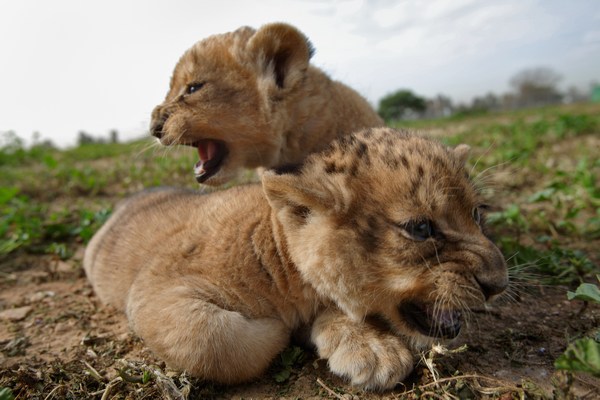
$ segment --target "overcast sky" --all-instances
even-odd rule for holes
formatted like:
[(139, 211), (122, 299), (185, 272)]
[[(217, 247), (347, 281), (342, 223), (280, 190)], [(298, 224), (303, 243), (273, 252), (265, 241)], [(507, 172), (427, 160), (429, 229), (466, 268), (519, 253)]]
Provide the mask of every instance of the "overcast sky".
[(0, 0), (0, 132), (12, 130), (29, 141), (34, 131), (62, 146), (74, 144), (79, 129), (100, 136), (116, 128), (123, 139), (141, 136), (146, 132), (152, 108), (163, 100), (174, 65), (183, 52), (195, 42), (209, 35), (233, 30), (243, 25), (258, 27), (265, 23), (279, 21), (294, 24), (310, 38), (317, 51), (312, 62), (334, 77), (355, 88), (375, 105), (383, 95), (400, 88), (408, 88), (425, 97), (443, 93), (459, 101), (469, 101), (473, 96), (492, 91), (499, 93), (509, 91), (509, 78), (522, 69), (547, 65), (563, 75), (562, 87), (574, 85), (586, 90), (592, 81), (600, 82), (600, 1), (596, 0), (339, 0), (217, 0), (213, 1), (155, 0), (109, 0), (95, 1), (73, 0)]

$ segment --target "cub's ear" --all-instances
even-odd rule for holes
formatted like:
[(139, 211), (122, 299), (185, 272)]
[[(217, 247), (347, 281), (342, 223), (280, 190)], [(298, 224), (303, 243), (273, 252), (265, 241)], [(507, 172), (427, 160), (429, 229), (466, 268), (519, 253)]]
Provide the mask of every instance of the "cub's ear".
[(463, 144), (458, 144), (453, 150), (457, 158), (461, 164), (461, 166), (465, 164), (470, 154), (471, 147), (469, 145)]
[(247, 47), (260, 74), (273, 80), (278, 89), (294, 87), (304, 76), (314, 51), (310, 42), (302, 33), (292, 26), (284, 23), (275, 23), (262, 26), (249, 40)]
[(293, 215), (303, 218), (311, 212), (324, 213), (342, 213), (348, 210), (352, 196), (349, 192), (341, 177), (334, 177), (317, 180), (311, 179), (300, 173), (289, 173), (279, 174), (273, 170), (266, 170), (262, 176), (262, 185), (268, 201), (272, 208), (277, 211), (287, 209)]
[(262, 186), (268, 200), (272, 208), (278, 211), (288, 207), (296, 214), (301, 213), (304, 209), (307, 213), (310, 209), (321, 208), (323, 203), (327, 203), (327, 197), (325, 193), (320, 192), (314, 188), (303, 184), (302, 176), (295, 174), (279, 174), (273, 170), (266, 170), (262, 176)]

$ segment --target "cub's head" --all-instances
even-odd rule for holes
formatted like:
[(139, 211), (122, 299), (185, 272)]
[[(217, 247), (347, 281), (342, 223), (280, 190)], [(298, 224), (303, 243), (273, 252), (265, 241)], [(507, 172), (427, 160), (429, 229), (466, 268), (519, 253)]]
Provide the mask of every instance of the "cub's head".
[(313, 50), (307, 38), (293, 27), (285, 24), (277, 23), (264, 26), (258, 30), (245, 27), (229, 33), (212, 36), (198, 42), (183, 55), (175, 67), (166, 99), (153, 110), (150, 130), (164, 145), (181, 144), (196, 147), (200, 159), (193, 169), (198, 182), (213, 185), (220, 184), (232, 178), (243, 167), (273, 166), (276, 162), (284, 138), (278, 134), (281, 122), (273, 117), (272, 111), (300, 85), (306, 73)]
[(346, 314), (359, 321), (371, 316), (382, 317), (395, 332), (413, 339), (416, 344), (426, 344), (434, 337), (454, 338), (460, 331), (462, 315), (469, 307), (480, 305), (507, 287), (507, 269), (501, 252), (482, 232), (482, 214), (484, 206), (464, 167), (469, 148), (465, 144), (449, 149), (437, 142), (388, 128), (375, 128), (334, 141), (327, 150), (309, 157), (303, 166), (295, 171), (267, 171), (263, 177), (263, 187), (269, 201), (283, 227), (291, 257), (305, 278), (321, 295), (334, 301)]

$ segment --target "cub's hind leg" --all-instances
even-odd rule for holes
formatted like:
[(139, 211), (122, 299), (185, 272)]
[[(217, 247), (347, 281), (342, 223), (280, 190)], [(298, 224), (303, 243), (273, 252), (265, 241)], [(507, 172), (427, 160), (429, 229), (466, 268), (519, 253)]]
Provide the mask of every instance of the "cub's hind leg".
[(146, 275), (145, 279), (135, 281), (129, 293), (127, 313), (132, 328), (155, 354), (166, 361), (170, 366), (187, 371), (194, 376), (221, 383), (237, 383), (247, 381), (261, 375), (271, 362), (285, 347), (289, 340), (290, 332), (282, 322), (275, 318), (250, 319), (235, 311), (226, 310), (203, 299), (202, 292), (185, 281), (153, 279)]

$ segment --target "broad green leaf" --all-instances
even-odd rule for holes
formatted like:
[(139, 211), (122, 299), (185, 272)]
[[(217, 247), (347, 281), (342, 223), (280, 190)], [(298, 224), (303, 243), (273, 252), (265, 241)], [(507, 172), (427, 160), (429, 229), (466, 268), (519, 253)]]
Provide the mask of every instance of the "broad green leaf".
[(576, 290), (576, 292), (569, 291), (567, 294), (568, 299), (571, 300), (575, 299), (585, 301), (591, 301), (600, 304), (600, 291), (596, 285), (588, 283), (582, 283)]
[(13, 400), (14, 398), (14, 396), (11, 390), (11, 389), (4, 387), (0, 387), (0, 400)]
[(584, 338), (576, 341), (568, 346), (564, 354), (559, 357), (555, 362), (555, 368), (575, 372), (573, 371), (585, 372), (597, 377), (600, 377), (600, 343), (590, 338)]

